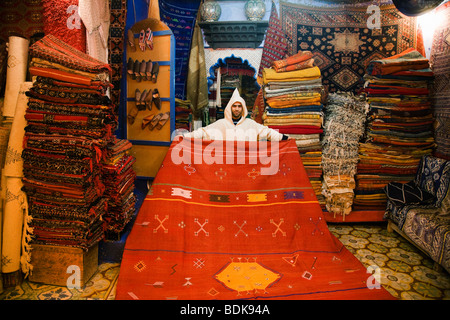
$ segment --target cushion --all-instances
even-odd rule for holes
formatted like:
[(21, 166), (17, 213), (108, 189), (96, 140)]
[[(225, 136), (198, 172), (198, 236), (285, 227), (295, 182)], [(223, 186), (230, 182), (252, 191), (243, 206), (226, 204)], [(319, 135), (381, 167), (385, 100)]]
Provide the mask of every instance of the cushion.
[(448, 188), (447, 193), (440, 205), (440, 211), (439, 216), (444, 217), (445, 215), (446, 219), (450, 219), (450, 188)]
[(388, 199), (396, 206), (403, 206), (413, 204), (431, 204), (434, 200), (434, 196), (415, 185), (414, 181), (411, 181), (407, 183), (394, 182), (390, 182), (384, 189)]
[(432, 194), (436, 197), (436, 206), (440, 206), (445, 197), (448, 193), (450, 185), (450, 161), (439, 158), (432, 156), (428, 155), (423, 157), (419, 166), (415, 181), (415, 184), (423, 190)]

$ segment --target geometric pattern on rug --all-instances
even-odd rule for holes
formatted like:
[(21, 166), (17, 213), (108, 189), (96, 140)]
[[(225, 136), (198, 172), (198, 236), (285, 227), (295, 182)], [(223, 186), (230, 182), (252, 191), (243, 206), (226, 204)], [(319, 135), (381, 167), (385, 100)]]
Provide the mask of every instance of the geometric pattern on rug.
[(17, 35), (28, 38), (38, 33), (44, 33), (43, 16), (43, 7), (41, 1), (30, 1), (2, 0), (0, 3), (0, 12), (2, 13), (0, 17), (0, 39), (6, 42), (9, 36)]
[(217, 300), (240, 299), (392, 299), (391, 295), (385, 290), (371, 290), (365, 284), (368, 276), (364, 267), (326, 228), (321, 209), (300, 158), (297, 146), (291, 141), (280, 141), (276, 147), (273, 143), (265, 145), (266, 151), (277, 147), (277, 162), (280, 166), (268, 175), (262, 173), (263, 165), (256, 157), (263, 155), (249, 142), (244, 144), (243, 155), (247, 155), (253, 164), (241, 162), (227, 167), (222, 157), (228, 152), (215, 152), (215, 162), (207, 165), (179, 163), (171, 159), (183, 147), (183, 157), (192, 152), (192, 144), (202, 148), (196, 155), (211, 152), (210, 142), (192, 139), (173, 142), (149, 194), (141, 207), (124, 249), (116, 292), (116, 300), (140, 299)]
[(119, 274), (120, 267), (120, 263), (105, 263), (100, 264), (96, 272), (82, 289), (70, 289), (64, 286), (59, 286), (37, 283), (24, 280), (21, 284), (14, 287), (8, 288), (0, 295), (0, 300), (114, 300), (116, 282)]
[(439, 271), (433, 270), (433, 261), (405, 239), (396, 233), (389, 233), (385, 225), (377, 224), (362, 224), (354, 225), (328, 224), (329, 230), (358, 258), (365, 267), (376, 266), (380, 268), (379, 272), (381, 285), (393, 296), (402, 300), (450, 300), (450, 274), (443, 269)]
[(343, 6), (331, 8), (327, 7), (311, 7), (281, 2), (282, 28), (286, 35), (288, 44), (288, 54), (292, 55), (300, 51), (311, 51), (317, 59), (316, 64), (321, 71), (323, 85), (329, 87), (329, 92), (342, 91), (357, 91), (367, 66), (371, 60), (385, 58), (399, 53), (410, 47), (415, 48), (417, 43), (417, 35), (416, 18), (402, 16), (393, 5), (380, 6), (381, 29), (369, 27), (368, 19), (370, 15), (366, 12), (367, 8), (351, 8)]

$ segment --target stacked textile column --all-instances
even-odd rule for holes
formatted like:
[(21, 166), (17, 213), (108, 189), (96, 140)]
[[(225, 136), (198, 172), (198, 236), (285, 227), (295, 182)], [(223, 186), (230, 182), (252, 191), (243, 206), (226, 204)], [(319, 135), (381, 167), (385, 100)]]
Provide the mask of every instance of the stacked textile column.
[(107, 200), (104, 196), (105, 185), (102, 181), (102, 160), (106, 158), (108, 144), (113, 137), (113, 131), (117, 126), (117, 118), (114, 106), (106, 94), (110, 84), (107, 79), (111, 71), (109, 66), (77, 50), (53, 36), (48, 35), (30, 47), (31, 60), (29, 70), (34, 80), (33, 85), (27, 93), (29, 100), (25, 116), (27, 123), (25, 130), (23, 157), (23, 182), (29, 205), (29, 214), (32, 219), (30, 225), (33, 229), (32, 243), (75, 247), (87, 250), (104, 238), (105, 225), (103, 218), (107, 211)]
[(105, 185), (105, 191), (104, 196), (107, 200), (108, 208), (102, 219), (106, 222), (105, 238), (108, 240), (117, 240), (126, 225), (132, 218), (135, 212), (136, 198), (133, 191), (136, 174), (133, 168), (136, 158), (130, 154), (132, 144), (128, 140), (113, 138), (107, 145), (106, 159), (102, 162), (102, 180)]
[(263, 95), (265, 103), (265, 112), (262, 117), (265, 125), (295, 139), (302, 161), (320, 204), (324, 207), (324, 198), (321, 192), (322, 174), (321, 162), (322, 156), (320, 136), (323, 131), (323, 105), (321, 101), (323, 91), (320, 70), (314, 63), (312, 53), (308, 51), (300, 52), (286, 59), (274, 61), (272, 67), (263, 69)]
[(192, 110), (193, 110), (192, 104), (190, 100), (183, 100), (176, 98), (175, 101), (175, 129), (191, 131), (191, 124), (193, 120)]
[(336, 217), (336, 214), (342, 215), (343, 220), (352, 211), (352, 207), (354, 195), (356, 167), (359, 160), (358, 153), (358, 149), (359, 143), (365, 131), (365, 127), (367, 108), (367, 104), (364, 98), (356, 97), (349, 93), (333, 93), (328, 96), (328, 100), (325, 109), (325, 115), (324, 132), (322, 142), (322, 159), (323, 181), (322, 192), (326, 200), (326, 209)]
[(409, 49), (399, 54), (385, 59), (370, 61), (364, 77), (366, 81), (364, 91), (367, 95), (367, 99), (370, 106), (366, 142), (360, 144), (359, 151), (360, 160), (357, 171), (357, 184), (354, 208), (364, 210), (384, 210), (386, 206), (386, 197), (383, 189), (390, 181), (405, 182), (413, 180), (421, 157), (432, 152), (434, 146), (433, 125), (434, 120), (432, 114), (428, 86), (433, 77), (428, 60), (414, 49)]

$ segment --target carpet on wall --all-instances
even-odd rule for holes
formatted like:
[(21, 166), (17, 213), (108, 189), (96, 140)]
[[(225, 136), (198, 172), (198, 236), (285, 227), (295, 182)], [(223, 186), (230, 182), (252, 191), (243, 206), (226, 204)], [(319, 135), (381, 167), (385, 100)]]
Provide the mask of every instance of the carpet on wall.
[(86, 32), (86, 28), (78, 13), (78, 0), (46, 0), (42, 1), (43, 15), (42, 13), (43, 26), (43, 30), (46, 36), (48, 35), (52, 35), (61, 40), (69, 44), (76, 49), (82, 52), (86, 52), (86, 41), (87, 37)]
[(416, 23), (416, 18), (403, 16), (393, 5), (385, 5), (380, 7), (380, 28), (368, 28), (368, 21), (371, 14), (367, 13), (367, 7), (353, 7), (349, 6), (329, 7), (311, 7), (288, 3), (280, 2), (280, 7), (282, 23), (282, 27), (287, 37), (289, 54), (292, 55), (298, 52), (307, 50), (313, 52), (316, 65), (320, 68), (323, 79), (322, 84), (329, 87), (329, 92), (344, 91), (351, 91), (356, 92), (362, 84), (362, 78), (369, 62), (397, 54), (409, 48), (416, 48), (421, 42), (418, 38)]
[[(243, 157), (234, 154), (234, 164), (230, 165), (230, 153), (220, 141), (184, 140), (173, 142), (144, 202), (137, 217), (125, 247), (116, 292), (116, 300), (178, 299), (182, 300), (235, 299), (392, 299), (391, 295), (383, 289), (370, 291), (367, 284), (368, 275), (365, 267), (329, 232), (319, 204), (301, 161), (295, 141), (291, 140), (259, 145), (245, 143)], [(199, 164), (199, 157), (203, 157), (204, 163)], [(273, 162), (263, 155), (272, 157)]]
[(159, 0), (160, 13), (161, 19), (173, 32), (176, 44), (175, 49), (175, 98), (186, 100), (186, 90), (185, 86), (188, 72), (188, 65), (192, 38), (198, 10), (200, 4), (200, 0), (191, 1), (187, 0), (178, 1), (170, 0)]
[(30, 38), (34, 35), (39, 33), (43, 34), (44, 30), (43, 19), (43, 9), (41, 1), (8, 0), (7, 0), (0, 1), (0, 12), (2, 13), (0, 16), (0, 39), (7, 42), (9, 36), (15, 35), (15, 36), (19, 35), (26, 38)]
[(284, 59), (286, 55), (287, 49), (285, 35), (282, 29), (281, 24), (275, 3), (272, 1), (270, 18), (264, 43), (260, 66), (258, 72), (258, 77), (261, 78), (263, 73), (263, 68), (269, 68), (272, 66), (272, 62)]
[(111, 82), (113, 86), (111, 90), (111, 100), (119, 109), (120, 100), (121, 84), (123, 68), (123, 56), (125, 44), (124, 41), (124, 35), (127, 12), (127, 0), (110, 0), (110, 18), (109, 41), (108, 62), (112, 70)]

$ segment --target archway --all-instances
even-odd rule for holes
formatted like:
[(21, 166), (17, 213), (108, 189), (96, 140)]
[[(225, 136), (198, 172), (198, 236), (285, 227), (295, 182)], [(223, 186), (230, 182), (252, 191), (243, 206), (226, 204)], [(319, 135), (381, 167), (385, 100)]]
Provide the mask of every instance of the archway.
[(258, 93), (260, 89), (260, 85), (256, 81), (257, 70), (245, 59), (232, 55), (225, 58), (221, 58), (213, 65), (209, 68), (208, 87), (209, 100), (213, 103), (210, 103), (210, 120), (213, 121), (223, 118), (223, 112), (235, 88), (238, 88), (241, 95), (246, 101), (249, 116), (251, 116), (252, 108)]

